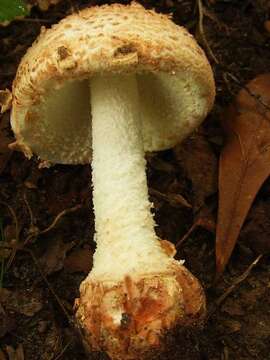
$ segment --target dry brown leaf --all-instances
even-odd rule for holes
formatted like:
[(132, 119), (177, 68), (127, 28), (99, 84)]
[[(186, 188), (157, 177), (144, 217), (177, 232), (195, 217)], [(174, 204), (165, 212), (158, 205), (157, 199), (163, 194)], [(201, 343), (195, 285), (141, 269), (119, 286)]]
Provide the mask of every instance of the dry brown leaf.
[(16, 350), (12, 347), (7, 345), (6, 347), (6, 351), (8, 355), (8, 359), (11, 360), (24, 360), (24, 351), (22, 345), (20, 344)]
[(49, 327), (46, 333), (46, 336), (44, 340), (44, 351), (41, 356), (39, 360), (44, 360), (63, 359), (66, 357), (64, 356), (58, 356), (61, 352), (63, 350), (62, 337), (62, 332), (58, 325), (54, 322), (51, 322)]
[(34, 292), (25, 290), (11, 291), (7, 289), (3, 288), (0, 291), (0, 301), (3, 306), (7, 311), (19, 313), (29, 317), (31, 317), (37, 313), (41, 310), (43, 306), (43, 302), (41, 293), (37, 291)]
[(93, 259), (93, 251), (89, 248), (79, 248), (81, 249), (76, 249), (69, 254), (66, 258), (64, 262), (64, 267), (69, 273), (82, 272), (88, 274), (92, 267)]
[(183, 169), (186, 175), (192, 181), (194, 211), (196, 211), (204, 205), (206, 198), (217, 191), (217, 159), (209, 144), (202, 134), (197, 133), (190, 137), (184, 142), (174, 148), (174, 153), (177, 160)]
[(253, 205), (248, 214), (246, 223), (241, 231), (239, 240), (240, 239), (242, 243), (247, 244), (254, 251), (259, 254), (270, 254), (270, 220), (269, 216), (270, 210), (270, 201), (259, 201)]
[(39, 7), (42, 11), (47, 11), (51, 5), (55, 5), (61, 1), (62, 0), (37, 0), (36, 2)]
[(162, 193), (159, 191), (155, 189), (151, 188), (149, 188), (149, 194), (157, 198), (165, 201), (169, 203), (172, 207), (181, 208), (181, 207), (192, 208), (191, 204), (180, 194), (175, 194), (171, 193), (167, 194)]
[[(0, 298), (0, 338), (4, 336), (14, 328), (15, 324), (14, 320), (10, 318), (4, 310), (3, 306), (1, 304), (1, 295)], [(1, 360), (1, 349), (0, 351), (0, 360)]]
[(1, 350), (1, 347), (0, 350), (0, 360), (6, 360), (6, 358), (4, 354)]
[(12, 93), (7, 89), (3, 90), (0, 90), (0, 112), (1, 114), (5, 112), (11, 108), (12, 100)]
[(12, 149), (11, 151), (8, 146), (12, 139), (9, 134), (9, 125), (10, 119), (8, 114), (4, 114), (0, 119), (0, 174), (2, 173), (6, 166), (9, 159), (10, 159), (12, 153)]
[(75, 244), (74, 242), (66, 243), (65, 244), (61, 236), (55, 236), (53, 240), (49, 242), (47, 249), (43, 256), (40, 258), (39, 262), (45, 274), (48, 275), (58, 271), (62, 269), (63, 267), (67, 252), (73, 248)]
[(250, 82), (247, 87), (242, 89), (237, 96), (233, 105), (230, 106), (223, 118), (223, 123), (225, 131), (227, 135), (227, 142), (221, 154), (219, 165), (219, 201), (218, 220), (216, 238), (216, 266), (218, 275), (222, 273), (231, 255), (242, 226), (253, 201), (258, 191), (263, 183), (270, 173), (270, 74), (265, 74), (259, 76)]

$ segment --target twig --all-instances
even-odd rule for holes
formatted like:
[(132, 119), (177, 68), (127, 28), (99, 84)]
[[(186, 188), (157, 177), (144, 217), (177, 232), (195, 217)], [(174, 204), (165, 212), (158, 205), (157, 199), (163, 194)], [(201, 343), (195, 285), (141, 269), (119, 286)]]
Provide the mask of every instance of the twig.
[(23, 198), (28, 210), (30, 218), (30, 227), (31, 229), (34, 225), (34, 219), (32, 210), (27, 199), (26, 193), (24, 191)]
[(82, 208), (82, 205), (76, 205), (76, 206), (64, 210), (57, 215), (53, 221), (48, 227), (43, 230), (39, 231), (38, 235), (43, 234), (48, 232), (53, 229), (52, 228), (56, 226), (56, 225), (63, 216), (69, 213), (75, 212), (76, 211), (81, 208)]
[(40, 267), (39, 263), (34, 254), (30, 249), (22, 249), (22, 251), (29, 253), (40, 274), (43, 280), (46, 284), (48, 288), (56, 300), (61, 309), (68, 320), (70, 324), (72, 324), (74, 323), (72, 319), (66, 310), (60, 299), (47, 279)]
[(175, 246), (176, 250), (178, 250), (183, 243), (183, 242), (187, 241), (186, 240), (196, 228), (198, 225), (199, 224), (195, 221), (193, 224), (181, 239), (179, 240), (178, 241)]
[(202, 2), (202, 0), (197, 0), (197, 4), (199, 15), (198, 27), (202, 40), (207, 51), (213, 60), (216, 64), (219, 64), (219, 62), (215, 55), (214, 54), (208, 42), (204, 32), (203, 21), (204, 16), (204, 12)]
[(5, 202), (0, 200), (0, 204), (1, 204), (7, 207), (9, 211), (13, 218), (15, 225), (15, 229), (16, 233), (15, 234), (17, 243), (19, 239), (19, 229), (17, 217), (15, 212), (12, 207)]
[(35, 23), (49, 23), (49, 24), (53, 22), (53, 20), (49, 19), (32, 18), (27, 18), (27, 17), (25, 18), (16, 18), (15, 22), (16, 21), (22, 22)]
[(9, 269), (14, 259), (16, 254), (19, 241), (19, 229), (18, 222), (16, 214), (14, 210), (11, 206), (6, 203), (2, 201), (0, 201), (0, 205), (1, 204), (7, 207), (9, 211), (12, 216), (15, 223), (15, 234), (16, 240), (12, 247), (12, 251), (10, 256), (6, 265), (6, 269)]
[[(176, 249), (178, 250), (180, 247), (187, 239), (196, 228), (201, 226), (209, 231), (213, 230), (210, 230), (210, 226), (206, 226), (207, 222), (209, 224), (211, 223), (211, 219), (208, 220), (208, 217), (214, 209), (216, 204), (212, 203), (206, 207), (202, 207), (196, 217), (193, 223), (193, 224), (185, 234), (177, 242), (175, 246)], [(215, 225), (214, 223), (214, 227), (213, 231), (216, 231), (215, 230)]]
[(59, 360), (63, 355), (66, 351), (68, 347), (72, 344), (72, 341), (71, 341), (67, 343), (61, 351), (54, 359), (55, 360)]
[(246, 280), (252, 270), (258, 263), (263, 256), (261, 253), (248, 267), (244, 272), (244, 273), (237, 277), (229, 288), (216, 300), (214, 305), (213, 309), (209, 312), (208, 319), (212, 316), (217, 309), (224, 301), (235, 289), (236, 287)]
[(261, 105), (267, 110), (265, 111), (270, 111), (270, 106), (266, 103), (262, 101), (261, 97), (255, 94), (245, 85), (241, 84), (241, 81), (234, 75), (229, 72), (226, 72), (226, 75), (230, 77), (235, 83), (237, 83), (240, 88), (242, 88), (252, 97)]
[(35, 223), (32, 210), (26, 196), (25, 192), (23, 197), (29, 213), (30, 219), (30, 227), (29, 231), (30, 233), (24, 242), (24, 245), (28, 243), (32, 238), (48, 232), (54, 228), (62, 217), (67, 214), (70, 213), (74, 212), (79, 209), (82, 208), (82, 205), (77, 205), (71, 208), (65, 209), (59, 213), (48, 227), (42, 230), (39, 230), (39, 228), (35, 226)]

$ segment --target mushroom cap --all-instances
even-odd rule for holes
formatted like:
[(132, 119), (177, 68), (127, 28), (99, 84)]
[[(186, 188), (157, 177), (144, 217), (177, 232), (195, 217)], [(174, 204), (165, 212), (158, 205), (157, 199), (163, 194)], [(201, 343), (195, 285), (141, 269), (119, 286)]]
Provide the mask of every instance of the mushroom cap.
[(29, 49), (21, 61), (13, 85), (13, 98), (11, 124), (17, 139), (13, 147), (23, 151), (28, 158), (34, 153), (43, 160), (53, 163), (76, 164), (89, 162), (91, 158), (91, 123), (89, 91), (89, 82), (93, 76), (111, 73), (132, 73), (136, 74), (139, 91), (143, 141), (145, 151), (155, 151), (170, 148), (187, 136), (206, 116), (214, 103), (215, 89), (212, 71), (205, 55), (192, 36), (182, 27), (176, 25), (166, 16), (144, 8), (136, 2), (126, 6), (118, 4), (87, 8), (77, 13), (70, 15), (48, 30), (42, 29), (41, 34)]

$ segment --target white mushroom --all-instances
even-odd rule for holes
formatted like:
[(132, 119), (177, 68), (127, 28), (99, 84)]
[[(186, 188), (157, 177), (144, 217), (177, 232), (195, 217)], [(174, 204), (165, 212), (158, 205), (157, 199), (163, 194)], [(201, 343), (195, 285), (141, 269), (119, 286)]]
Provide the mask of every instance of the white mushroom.
[(29, 158), (34, 153), (47, 163), (75, 164), (92, 162), (93, 180), (93, 194), (96, 230), (95, 240), (97, 244), (93, 268), (80, 287), (81, 296), (77, 303), (77, 319), (84, 332), (86, 341), (93, 350), (105, 350), (114, 359), (141, 359), (159, 347), (164, 334), (179, 325), (192, 325), (201, 321), (205, 312), (205, 301), (202, 289), (199, 283), (180, 262), (174, 259), (165, 252), (154, 230), (155, 224), (150, 210), (152, 206), (148, 199), (144, 152), (170, 148), (189, 134), (206, 116), (213, 104), (215, 91), (212, 71), (204, 54), (190, 34), (184, 29), (174, 24), (167, 16), (148, 11), (133, 2), (130, 6), (116, 5), (89, 8), (68, 17), (50, 29), (43, 32), (24, 57), (19, 67), (13, 88), (12, 126), (17, 139), (13, 147), (21, 149)]

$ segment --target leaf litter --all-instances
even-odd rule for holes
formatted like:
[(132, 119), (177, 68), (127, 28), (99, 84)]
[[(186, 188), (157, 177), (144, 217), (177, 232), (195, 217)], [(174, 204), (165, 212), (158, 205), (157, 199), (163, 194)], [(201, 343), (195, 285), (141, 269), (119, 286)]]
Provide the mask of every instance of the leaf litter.
[(258, 76), (239, 92), (234, 101), (229, 107), (222, 118), (223, 125), (227, 138), (226, 144), (221, 154), (219, 164), (219, 202), (218, 217), (216, 237), (216, 266), (218, 275), (223, 272), (233, 251), (241, 229), (249, 210), (258, 191), (270, 173), (270, 74), (264, 74)]
[[(69, 257), (76, 259), (79, 250), (90, 242), (90, 250), (94, 248), (92, 239), (92, 229), (85, 231), (83, 227), (88, 228), (91, 208), (91, 203), (87, 208), (87, 214), (82, 213), (83, 219), (73, 214), (65, 221), (57, 223), (57, 231), (39, 238), (33, 237), (27, 246), (38, 260), (41, 255), (40, 246), (45, 249), (51, 245), (47, 243), (48, 239), (63, 233), (65, 241), (76, 241), (76, 246), (66, 253), (63, 270), (51, 274), (46, 287), (36, 272), (21, 279), (21, 286), (27, 286), (31, 280), (44, 290), (44, 296), (47, 302), (51, 304), (50, 313), (52, 320), (56, 315), (57, 330), (48, 335), (47, 330), (56, 322), (50, 320), (45, 331), (39, 333), (39, 326), (35, 327), (35, 334), (31, 334), (31, 319), (27, 318), (28, 324), (22, 321), (25, 315), (17, 316), (20, 322), (18, 329), (26, 333), (31, 342), (23, 342), (26, 359), (38, 359), (86, 359), (79, 345), (70, 347), (64, 351), (71, 337), (72, 330), (66, 325), (66, 319), (57, 312), (58, 306), (46, 289), (51, 285), (60, 298), (72, 304), (75, 294), (86, 270), (77, 271), (75, 266), (66, 264)], [(14, 202), (21, 202), (17, 190), (24, 186), (35, 191), (36, 196), (31, 204), (34, 216), (42, 228), (63, 209), (80, 202), (82, 198), (80, 192), (86, 189), (84, 203), (89, 202), (91, 195), (89, 188), (89, 176), (85, 177), (86, 181), (80, 181), (84, 176), (79, 167), (56, 167), (50, 170), (40, 171), (41, 176), (31, 181), (31, 174), (36, 163), (25, 161), (19, 154), (14, 154), (3, 172), (9, 183), (4, 180), (1, 189), (8, 195), (4, 199), (13, 206), (18, 215), (22, 235), (28, 234), (26, 227), (28, 221), (21, 221), (22, 206), (14, 206)], [(164, 235), (163, 239), (178, 239), (194, 223), (202, 223), (213, 233), (215, 226), (215, 208), (210, 211), (210, 219), (196, 221), (201, 209), (208, 206), (207, 198), (215, 198), (216, 186), (213, 195), (209, 193), (197, 200), (195, 183), (187, 172), (184, 163), (173, 160), (173, 150), (166, 153), (152, 156), (152, 176), (149, 185), (161, 193), (153, 196), (155, 201), (160, 204), (160, 209), (156, 209), (160, 226), (158, 230)], [(222, 65), (230, 67), (230, 71), (243, 81), (269, 66), (267, 59), (259, 56), (260, 52), (268, 50), (257, 45), (256, 48), (246, 41), (249, 37), (249, 24), (252, 31), (255, 27), (251, 21), (253, 14), (258, 22), (252, 1), (249, 6), (248, 16), (234, 5), (236, 1), (219, 2), (211, 8), (219, 21), (222, 18), (231, 31), (230, 37), (224, 36), (220, 30), (204, 11), (205, 18), (203, 23), (205, 35), (209, 40), (213, 52), (217, 52), (218, 58), (221, 62), (221, 67), (215, 67), (218, 93), (217, 103), (213, 117), (220, 111), (229, 98), (228, 89), (235, 90), (233, 86), (227, 88), (222, 75)], [(194, 347), (189, 349), (189, 355), (186, 359), (181, 346), (177, 353), (177, 344), (168, 359), (172, 360), (178, 358), (180, 353), (183, 359), (194, 360), (203, 357), (211, 359), (250, 358), (265, 358), (268, 354), (267, 345), (261, 349), (262, 340), (254, 336), (252, 342), (258, 347), (253, 349), (252, 356), (246, 353), (245, 342), (250, 340), (240, 329), (236, 336), (229, 337), (230, 330), (237, 329), (233, 320), (227, 319), (224, 332), (219, 330), (219, 323), (223, 323), (224, 319), (217, 310), (214, 320), (201, 336), (194, 336)], [(59, 17), (63, 17), (69, 9), (71, 2), (58, 6), (57, 10), (50, 9), (48, 14), (40, 12), (37, 8), (33, 9), (33, 19), (25, 19), (33, 22), (35, 27), (32, 31), (28, 25), (18, 21), (11, 30), (15, 39), (10, 42), (8, 56), (5, 60), (5, 73), (1, 80), (3, 88), (8, 87), (16, 69), (16, 63), (27, 47), (26, 40), (29, 45), (39, 31), (38, 21), (51, 23), (56, 22)], [(213, 237), (211, 233), (203, 232), (197, 229), (185, 248), (185, 256), (188, 266), (202, 281), (204, 286), (209, 287), (208, 279), (213, 276), (214, 268)], [(194, 2), (188, 0), (183, 2), (162, 0), (158, 4), (153, 1), (143, 2), (151, 7), (156, 6), (158, 10), (171, 12), (177, 22), (184, 24), (194, 22)], [(19, 252), (8, 273), (10, 284), (17, 290), (12, 277), (14, 268), (23, 275), (22, 269), (36, 268), (28, 253)], [(241, 265), (233, 261), (225, 275), (226, 281), (230, 283), (235, 280), (228, 275), (233, 270), (233, 274), (242, 273)], [(4, 344), (11, 344), (16, 350), (21, 340), (14, 335), (2, 338)], [(255, 281), (257, 276), (267, 278), (267, 271), (263, 272), (263, 260), (257, 274), (253, 271), (250, 277)], [(11, 51), (16, 48), (17, 37), (23, 48), (15, 61)], [(253, 286), (248, 279), (237, 289), (237, 297), (240, 289), (245, 297), (247, 286)], [(246, 316), (234, 315), (231, 311), (231, 316), (238, 316), (242, 329), (246, 329)], [(194, 156), (195, 171), (202, 158)], [(0, 346), (6, 360), (9, 358), (2, 342)], [(267, 320), (267, 307), (262, 307), (260, 298), (260, 306)], [(44, 308), (33, 317), (40, 318), (44, 313)], [(263, 319), (255, 308), (254, 318)], [(69, 177), (70, 173), (70, 181), (60, 180), (61, 175)], [(194, 208), (186, 207), (178, 195)], [(212, 292), (208, 292), (209, 304), (213, 299)], [(198, 192), (206, 184), (198, 182)], [(51, 350), (47, 353), (46, 349), (52, 338)], [(204, 10), (209, 8), (207, 2), (203, 2)], [(12, 74), (7, 74), (11, 64)], [(12, 224), (7, 223), (4, 231), (11, 232), (5, 229)], [(243, 54), (238, 60), (237, 52)], [(38, 201), (39, 197), (43, 203), (41, 207)], [(216, 146), (215, 156), (220, 151)], [(20, 33), (29, 34), (22, 38)], [(68, 239), (66, 234), (71, 234), (72, 238)], [(64, 345), (55, 346), (58, 341)], [(228, 78), (228, 83), (232, 86), (232, 81)], [(189, 257), (189, 249), (194, 255)], [(78, 1), (79, 6), (83, 3), (86, 1)], [(235, 15), (230, 17), (230, 10)], [(69, 191), (62, 185), (66, 184)], [(232, 295), (228, 299), (235, 299)], [(68, 329), (69, 335), (65, 338)], [(78, 185), (74, 186), (76, 179)], [(67, 298), (63, 293), (69, 294)]]
[(178, 163), (179, 163), (187, 177), (192, 183), (193, 196), (192, 196), (194, 212), (198, 211), (205, 203), (206, 198), (213, 194), (217, 191), (217, 170), (218, 164), (217, 159), (210, 145), (202, 133), (198, 132), (191, 136), (181, 144), (177, 145), (174, 149), (174, 154)]

